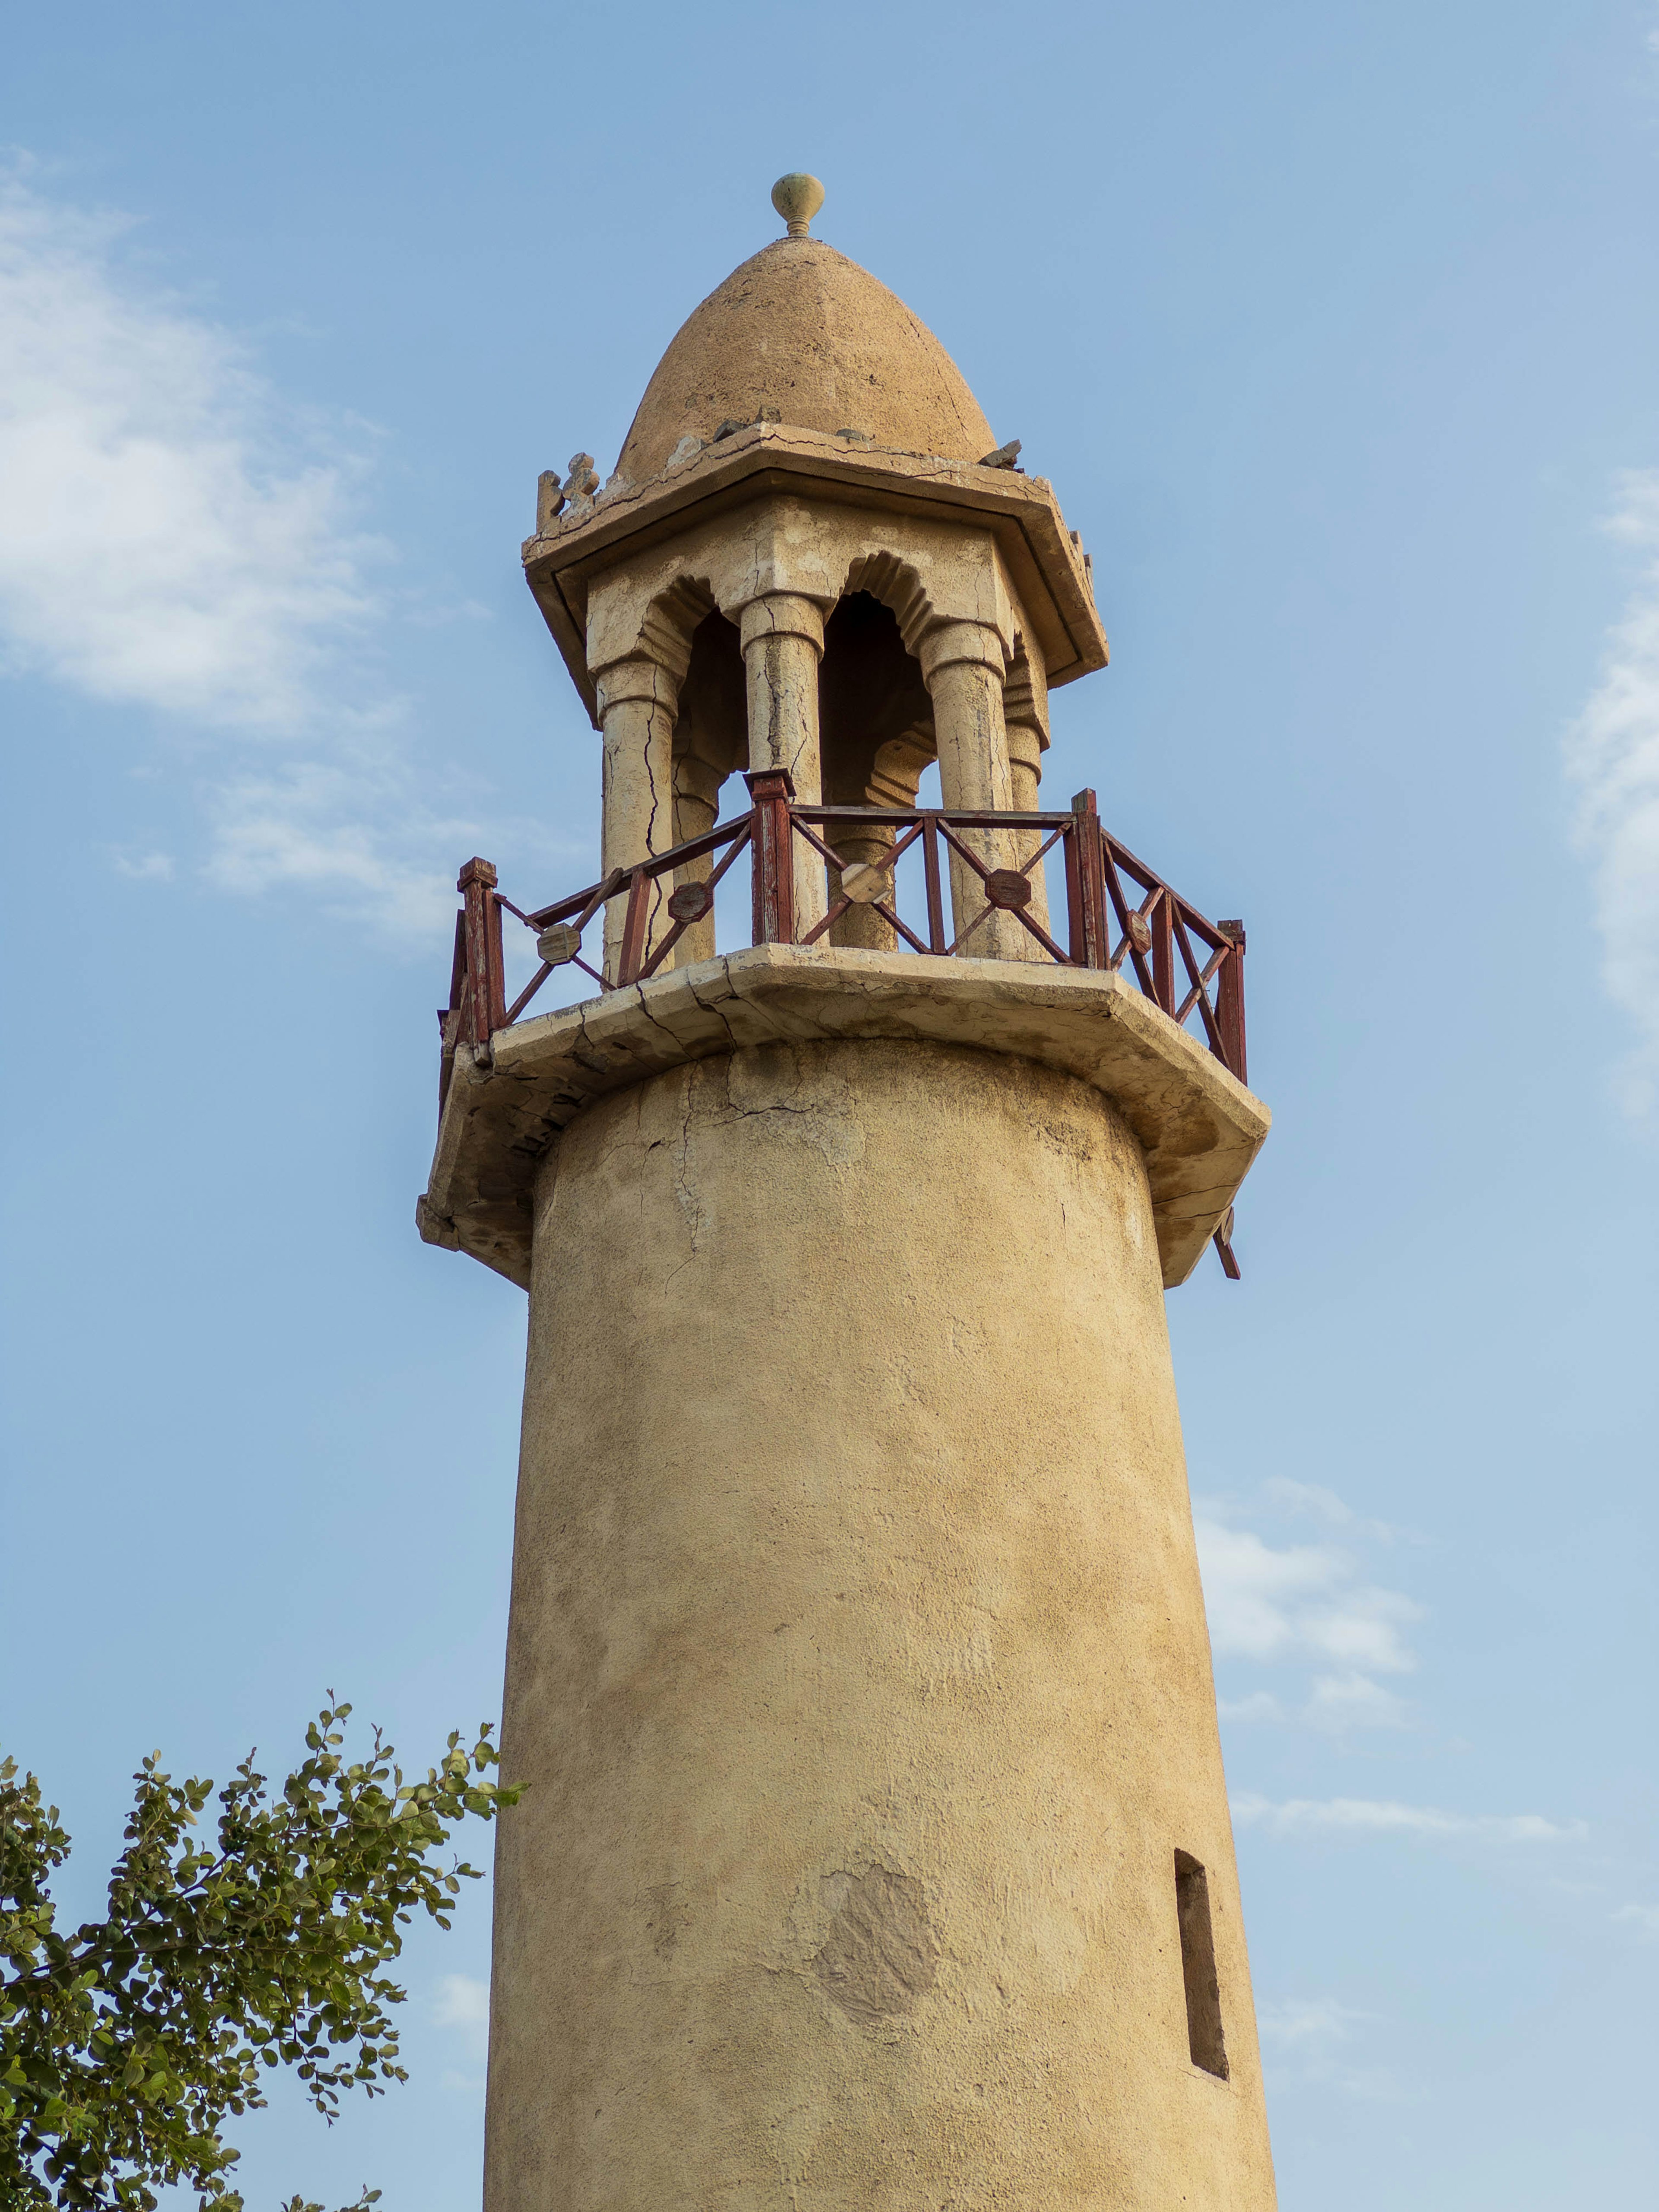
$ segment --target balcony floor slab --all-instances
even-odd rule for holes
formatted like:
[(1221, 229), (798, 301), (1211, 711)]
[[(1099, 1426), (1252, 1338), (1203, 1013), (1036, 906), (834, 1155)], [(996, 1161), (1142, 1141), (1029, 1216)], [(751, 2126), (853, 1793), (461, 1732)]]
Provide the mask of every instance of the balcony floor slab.
[(689, 1062), (752, 1045), (813, 1039), (916, 1039), (1021, 1057), (1073, 1075), (1099, 1090), (1121, 1113), (1145, 1153), (1165, 1287), (1185, 1281), (1225, 1214), (1268, 1132), (1269, 1110), (1198, 1041), (1115, 974), (1025, 963), (760, 945), (684, 968), (498, 1031), (487, 1054), (459, 1047), (428, 1189), (417, 1204), (417, 1224), (427, 1242), (467, 1252), (522, 1286), (529, 1285), (532, 1188), (540, 1161), (560, 1132), (590, 1100)]

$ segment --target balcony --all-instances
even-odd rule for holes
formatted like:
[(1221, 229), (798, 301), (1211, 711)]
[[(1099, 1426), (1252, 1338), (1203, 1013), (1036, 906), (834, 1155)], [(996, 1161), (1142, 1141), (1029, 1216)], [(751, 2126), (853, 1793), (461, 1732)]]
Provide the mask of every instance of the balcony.
[[(1247, 1080), (1243, 922), (1210, 921), (1101, 823), (1093, 791), (1081, 792), (1066, 813), (889, 810), (797, 804), (787, 775), (752, 773), (750, 810), (696, 838), (619, 869), (552, 903), (526, 911), (501, 891), (494, 866), (476, 857), (462, 870), (449, 1002), (441, 1011), (441, 1106), (463, 1048), (469, 1072), (488, 1072), (499, 1042), (526, 1017), (556, 969), (577, 969), (593, 988), (578, 994), (588, 1004), (719, 956), (717, 913), (729, 933), (738, 860), (749, 854), (750, 945), (836, 950), (902, 949), (931, 963), (994, 958), (1012, 980), (1054, 969), (1106, 971), (1200, 1045), (1242, 1086)], [(507, 1004), (505, 932), (508, 919), (532, 935), (538, 964), (524, 988)], [(1048, 918), (1046, 861), (1058, 850), (1065, 890), (1064, 922)], [(1225, 1274), (1237, 1279), (1230, 1205), (1211, 1235)]]

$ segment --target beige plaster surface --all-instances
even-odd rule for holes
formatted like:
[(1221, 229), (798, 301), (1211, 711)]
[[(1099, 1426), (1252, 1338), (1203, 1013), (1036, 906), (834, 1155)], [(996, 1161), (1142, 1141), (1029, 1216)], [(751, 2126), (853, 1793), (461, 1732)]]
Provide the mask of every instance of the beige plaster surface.
[(498, 1031), (486, 1066), (463, 1047), (458, 1054), (428, 1183), (416, 1215), (427, 1241), (465, 1250), (520, 1284), (530, 1282), (534, 1176), (559, 1132), (594, 1100), (690, 1061), (720, 1057), (741, 1046), (835, 1037), (963, 1044), (1071, 1074), (1112, 1101), (1144, 1152), (1161, 1281), (1173, 1286), (1192, 1273), (1267, 1136), (1268, 1110), (1195, 1039), (1111, 972), (870, 951), (763, 945), (743, 949)]
[[(499, 1823), (486, 2212), (1270, 2212), (1273, 2191), (1208, 1652), (1162, 1303), (1158, 1231), (1142, 1142), (1094, 1082), (1006, 1050), (915, 1036), (811, 1034), (811, 985), (773, 1003), (774, 1034), (667, 1063), (588, 1095), (536, 1170), (529, 1348), (503, 1735), (505, 1771), (527, 1794)], [(1175, 1881), (1177, 1850), (1207, 1869), (1229, 2077), (1189, 2059)], [(1042, 1034), (1038, 1015), (968, 977), (988, 1021)], [(591, 1052), (623, 1054), (651, 1019), (644, 993)], [(495, 1086), (543, 1048), (528, 1034), (497, 1041)], [(714, 986), (702, 988), (735, 1035), (754, 1000)]]

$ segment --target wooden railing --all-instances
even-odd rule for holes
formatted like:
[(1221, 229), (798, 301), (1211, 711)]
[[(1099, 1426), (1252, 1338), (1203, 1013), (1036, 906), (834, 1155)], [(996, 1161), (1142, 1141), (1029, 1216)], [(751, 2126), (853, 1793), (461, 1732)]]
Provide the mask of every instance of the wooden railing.
[[(446, 1096), (457, 1045), (486, 1052), (492, 1036), (517, 1021), (557, 967), (576, 966), (604, 993), (646, 981), (667, 964), (687, 932), (714, 915), (716, 889), (746, 848), (751, 852), (752, 943), (820, 943), (856, 905), (879, 917), (897, 941), (928, 957), (978, 957), (974, 940), (994, 915), (1006, 915), (1031, 939), (1036, 961), (1123, 973), (1173, 1022), (1199, 1030), (1213, 1055), (1242, 1082), (1247, 1079), (1242, 921), (1210, 921), (1102, 825), (1093, 790), (1079, 792), (1067, 813), (881, 809), (798, 805), (786, 773), (750, 773), (749, 812), (549, 905), (526, 913), (500, 891), (494, 866), (476, 857), (462, 868), (449, 1005), (438, 1014), (444, 1040), (440, 1097)], [(1039, 918), (1033, 872), (1057, 845), (1063, 858), (1066, 910), (1064, 948)], [(540, 965), (509, 1006), (505, 1000), (504, 914), (534, 933)], [(821, 860), (836, 890), (818, 920), (797, 933), (798, 854), (803, 846)], [(584, 934), (609, 905), (621, 915), (611, 963), (595, 968), (583, 954)], [(945, 887), (954, 859), (959, 902), (964, 884), (976, 888), (984, 903), (951, 935)], [(898, 862), (920, 847), (921, 911), (908, 920), (898, 889)], [(873, 861), (851, 862), (830, 842), (838, 827), (879, 847)], [(1229, 1216), (1214, 1239), (1227, 1275), (1237, 1279)], [(665, 901), (661, 880), (681, 878)]]

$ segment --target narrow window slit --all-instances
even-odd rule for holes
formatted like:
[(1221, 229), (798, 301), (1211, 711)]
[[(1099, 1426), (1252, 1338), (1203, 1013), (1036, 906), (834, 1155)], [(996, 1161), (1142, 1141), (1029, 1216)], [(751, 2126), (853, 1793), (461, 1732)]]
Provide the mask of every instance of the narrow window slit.
[(1224, 2081), (1228, 2075), (1206, 1873), (1203, 1865), (1185, 1851), (1175, 1851), (1176, 1903), (1190, 2052), (1193, 2063)]

